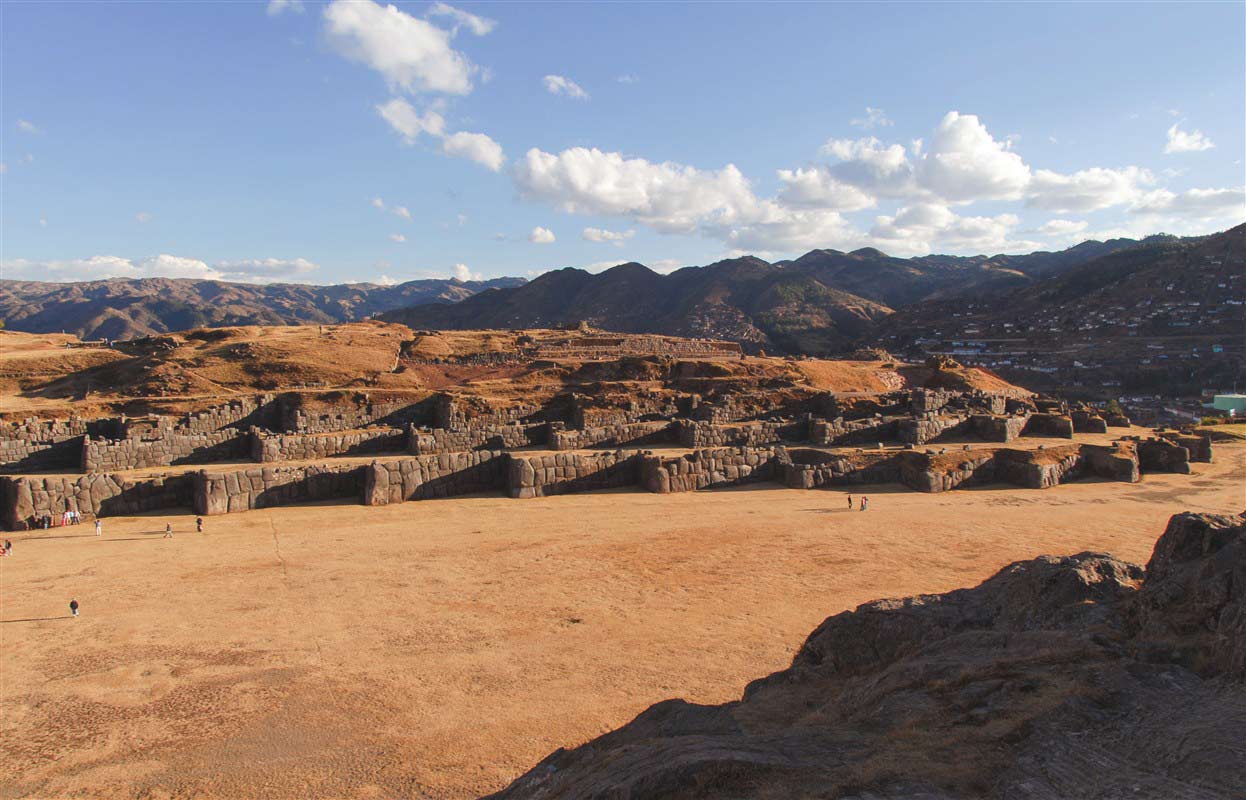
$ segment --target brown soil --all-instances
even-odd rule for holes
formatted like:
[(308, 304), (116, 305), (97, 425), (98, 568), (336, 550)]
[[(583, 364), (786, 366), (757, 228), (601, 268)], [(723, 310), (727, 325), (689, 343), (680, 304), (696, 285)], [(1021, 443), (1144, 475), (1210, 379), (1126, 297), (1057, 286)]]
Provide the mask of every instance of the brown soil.
[[(85, 527), (14, 536), (14, 556), (0, 560), (1, 797), (465, 798), (500, 788), (558, 746), (573, 746), (619, 726), (655, 702), (673, 697), (714, 704), (739, 697), (747, 681), (786, 666), (808, 633), (827, 616), (877, 597), (939, 592), (977, 583), (1015, 560), (1094, 549), (1143, 563), (1169, 516), (1183, 509), (1230, 514), (1243, 509), (1246, 445), (1229, 444), (1190, 475), (1149, 475), (1138, 485), (1088, 481), (1044, 491), (987, 488), (929, 495), (869, 486), (870, 512), (847, 512), (844, 492), (766, 488), (673, 495), (618, 492), (523, 501), (481, 497), (388, 506), (319, 505), (207, 518), (208, 533), (195, 536), (189, 515), (107, 519), (101, 539)], [(83, 604), (80, 619), (67, 618), (70, 597)], [(160, 536), (167, 520), (178, 530), (172, 541)]]

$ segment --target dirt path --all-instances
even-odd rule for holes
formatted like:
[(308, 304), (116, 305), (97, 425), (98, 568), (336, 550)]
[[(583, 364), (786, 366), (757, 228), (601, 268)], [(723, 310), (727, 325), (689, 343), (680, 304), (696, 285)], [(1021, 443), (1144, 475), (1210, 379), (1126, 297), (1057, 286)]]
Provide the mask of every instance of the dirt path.
[[(941, 591), (976, 583), (1011, 561), (1042, 554), (1102, 550), (1143, 563), (1169, 515), (1185, 509), (1236, 513), (1246, 507), (1246, 445), (1233, 445), (1191, 476), (1150, 475), (1139, 485), (1090, 482), (1043, 491), (991, 488), (930, 495), (872, 486), (870, 512), (847, 512), (844, 492), (766, 488), (665, 496), (628, 492), (527, 500), (484, 497), (389, 506), (319, 505), (207, 518), (207, 534), (195, 535), (191, 516), (108, 518), (101, 539), (87, 525), (46, 536), (12, 535), (14, 556), (0, 561), (0, 747), (0, 797), (465, 798), (498, 788), (557, 746), (570, 746), (618, 726), (652, 703), (673, 696), (714, 703), (737, 697), (747, 681), (782, 667), (822, 618), (872, 598)], [(68, 600), (77, 596), (83, 616), (68, 619)], [(166, 520), (174, 522), (176, 538), (161, 539)]]

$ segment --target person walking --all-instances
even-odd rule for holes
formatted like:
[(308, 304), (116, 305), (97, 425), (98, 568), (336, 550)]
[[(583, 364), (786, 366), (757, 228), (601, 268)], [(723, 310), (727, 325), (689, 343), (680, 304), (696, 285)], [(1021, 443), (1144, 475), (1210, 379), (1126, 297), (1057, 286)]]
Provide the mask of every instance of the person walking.
[(847, 502), (848, 510), (852, 511), (854, 506), (853, 501), (853, 496), (849, 493), (847, 497)]
[(11, 540), (5, 539), (3, 547), (4, 553), (6, 556), (11, 554), (12, 549), (12, 545)]
[(79, 614), (79, 604), (75, 597), (70, 601), (69, 606), (70, 610), (73, 617), (77, 617)]
[(197, 517), (195, 522), (196, 524), (196, 531), (203, 534), (203, 522), (202, 517)]
[(869, 505), (869, 500), (868, 496), (863, 496), (861, 499), (861, 504), (860, 508), (862, 512), (863, 511), (867, 510)]
[(102, 536), (102, 521), (97, 518), (94, 523), (95, 536)]
[(173, 531), (172, 527), (171, 522), (166, 524), (166, 528), (165, 533), (163, 538), (173, 538)]

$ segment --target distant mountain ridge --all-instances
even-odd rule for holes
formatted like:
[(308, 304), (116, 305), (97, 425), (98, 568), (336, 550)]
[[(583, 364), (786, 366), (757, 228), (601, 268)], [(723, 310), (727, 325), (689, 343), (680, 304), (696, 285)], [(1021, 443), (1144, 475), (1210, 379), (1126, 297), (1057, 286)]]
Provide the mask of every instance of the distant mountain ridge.
[(902, 259), (868, 248), (846, 253), (834, 250), (814, 250), (794, 260), (770, 263), (750, 255), (661, 275), (637, 263), (622, 264), (598, 274), (570, 268), (548, 272), (520, 287), (483, 292), (453, 305), (426, 306), (387, 312), (382, 318), (416, 327), (449, 329), (541, 327), (584, 321), (607, 330), (721, 338), (740, 342), (750, 348), (789, 353), (825, 354), (842, 350), (865, 335), (897, 308), (962, 294), (1020, 289), (1115, 252), (1181, 240), (1162, 235), (1141, 240), (1119, 239), (1103, 242), (1086, 242), (1063, 251), (1026, 254), (964, 257), (936, 255)]
[(361, 319), (384, 311), (426, 303), (450, 303), (460, 301), (484, 289), (513, 287), (525, 283), (525, 278), (505, 278), (466, 282), (455, 279), (416, 280), (394, 285), (364, 283), (321, 286), (283, 283), (256, 285), (209, 280), (157, 278), (115, 279), (70, 283), (0, 280), (0, 317), (9, 329), (34, 333), (68, 332), (87, 339), (103, 338), (124, 339), (198, 327), (218, 327), (248, 325), (327, 324)]

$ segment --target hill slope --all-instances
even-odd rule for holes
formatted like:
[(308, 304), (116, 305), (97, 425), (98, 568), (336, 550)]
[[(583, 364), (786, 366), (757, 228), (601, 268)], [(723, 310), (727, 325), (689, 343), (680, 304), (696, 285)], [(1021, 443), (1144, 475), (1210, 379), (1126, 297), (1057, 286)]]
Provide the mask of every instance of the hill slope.
[(525, 280), (517, 278), (464, 282), (453, 279), (418, 280), (390, 286), (365, 283), (322, 286), (295, 284), (254, 285), (191, 279), (146, 278), (142, 279), (114, 279), (74, 283), (52, 283), (29, 281), (0, 281), (0, 317), (9, 329), (34, 333), (71, 333), (86, 339), (125, 339), (192, 328), (251, 325), (324, 324), (362, 319), (378, 312), (425, 303), (447, 303), (459, 301), (483, 289), (521, 285)]
[(1239, 796), (1244, 777), (1240, 746), (1246, 730), (1246, 519), (1188, 514), (1172, 517), (1145, 570), (1103, 554), (1089, 553), (1014, 563), (978, 587), (937, 595), (875, 601), (827, 619), (810, 635), (788, 669), (749, 684), (740, 701), (705, 707), (674, 699), (653, 706), (624, 727), (572, 750), (556, 751), (494, 798), (662, 797), (667, 798), (874, 798), (892, 800), (949, 800), (969, 797), (1086, 800), (1131, 796), (1213, 800)]
[(421, 328), (509, 328), (551, 326), (584, 320), (594, 326), (614, 331), (728, 339), (758, 348), (817, 353), (839, 348), (863, 333), (869, 323), (892, 312), (887, 306), (830, 287), (805, 274), (777, 267), (759, 259), (744, 256), (703, 267), (689, 267), (664, 277), (637, 263), (622, 264), (595, 276), (577, 268), (549, 272), (516, 289), (484, 292), (455, 305), (413, 308), (387, 313), (383, 318)]

